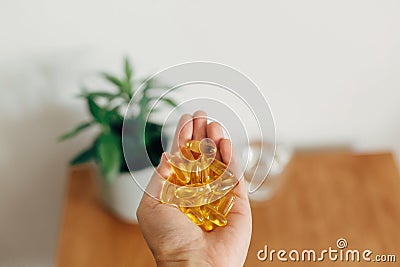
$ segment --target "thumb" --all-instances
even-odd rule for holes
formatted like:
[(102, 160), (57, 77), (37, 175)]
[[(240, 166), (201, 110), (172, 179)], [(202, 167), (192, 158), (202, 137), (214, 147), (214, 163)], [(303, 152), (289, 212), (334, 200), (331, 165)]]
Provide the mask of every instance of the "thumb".
[(165, 179), (167, 179), (171, 174), (171, 172), (166, 153), (163, 153), (161, 157), (160, 162), (158, 166), (155, 170), (146, 188), (143, 196), (143, 200), (146, 200), (159, 203), (159, 200), (162, 189)]

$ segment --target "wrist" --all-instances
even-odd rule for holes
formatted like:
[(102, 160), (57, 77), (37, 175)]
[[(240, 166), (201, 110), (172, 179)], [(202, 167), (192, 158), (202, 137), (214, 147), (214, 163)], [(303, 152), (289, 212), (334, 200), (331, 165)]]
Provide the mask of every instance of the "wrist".
[(210, 267), (213, 266), (208, 263), (201, 260), (202, 261), (190, 260), (187, 260), (183, 261), (177, 261), (159, 262), (157, 263), (157, 267)]
[(208, 260), (206, 256), (191, 252), (182, 252), (171, 255), (161, 255), (154, 258), (156, 258), (157, 266), (160, 267), (173, 267), (177, 266), (182, 267), (211, 267), (212, 265)]

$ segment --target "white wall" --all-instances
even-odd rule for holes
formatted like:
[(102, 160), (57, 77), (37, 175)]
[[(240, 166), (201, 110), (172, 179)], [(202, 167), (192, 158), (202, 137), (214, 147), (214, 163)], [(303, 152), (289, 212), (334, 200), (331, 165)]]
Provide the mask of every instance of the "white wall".
[(0, 178), (0, 266), (51, 266), (57, 237), (62, 193), (64, 189), (67, 159), (88, 141), (90, 133), (68, 144), (56, 144), (55, 139), (63, 130), (84, 119), (86, 115), (83, 104), (73, 97), (81, 80), (97, 70), (107, 69), (117, 71), (123, 54), (128, 54), (133, 58), (140, 73), (149, 73), (183, 61), (206, 60), (221, 62), (235, 67), (248, 75), (257, 83), (269, 100), (276, 119), (278, 140), (297, 145), (351, 144), (356, 148), (367, 150), (393, 149), (400, 153), (400, 2), (396, 1), (245, 1), (140, 1), (39, 1), (2, 1), (0, 12)]

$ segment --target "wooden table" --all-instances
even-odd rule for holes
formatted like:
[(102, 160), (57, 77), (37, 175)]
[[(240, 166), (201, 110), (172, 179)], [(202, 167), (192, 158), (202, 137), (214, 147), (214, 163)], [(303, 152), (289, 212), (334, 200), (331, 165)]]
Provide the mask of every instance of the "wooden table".
[[(388, 153), (365, 155), (358, 155), (347, 152), (331, 153), (304, 153), (295, 155), (282, 176), (283, 182), (281, 188), (270, 201), (252, 203), (253, 221), (253, 236), (245, 266), (328, 266), (398, 266), (400, 259), (400, 179), (392, 155)], [(113, 217), (100, 206), (95, 188), (90, 177), (88, 170), (72, 172), (66, 196), (57, 257), (57, 266), (76, 267), (97, 266), (155, 266), (154, 260), (142, 236), (138, 226), (126, 224)], [(346, 238), (348, 245), (347, 249), (372, 250), (374, 254), (396, 254), (397, 263), (331, 262), (326, 257), (325, 261), (311, 264), (307, 262), (285, 263), (278, 260), (261, 262), (257, 258), (257, 252), (266, 245), (271, 249), (279, 250), (284, 249), (288, 252), (293, 249), (299, 250), (312, 249), (319, 251), (331, 247), (337, 250), (336, 241), (340, 238)]]

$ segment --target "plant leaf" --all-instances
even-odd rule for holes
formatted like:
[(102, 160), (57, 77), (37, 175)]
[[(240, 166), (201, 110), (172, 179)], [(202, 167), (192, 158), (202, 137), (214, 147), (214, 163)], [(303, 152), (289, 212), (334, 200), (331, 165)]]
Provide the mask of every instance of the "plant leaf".
[(167, 98), (161, 98), (161, 101), (163, 101), (169, 105), (173, 107), (176, 107), (178, 105), (173, 99)]
[(126, 81), (130, 81), (132, 77), (133, 71), (133, 69), (131, 63), (129, 61), (128, 57), (125, 57), (124, 62), (124, 68), (126, 79)]
[(153, 123), (149, 122), (146, 126), (145, 138), (146, 142), (146, 150), (153, 166), (155, 166), (159, 164), (160, 157), (163, 152), (162, 137), (162, 125), (160, 125)]
[(123, 86), (123, 82), (118, 78), (117, 77), (107, 73), (103, 72), (102, 75), (106, 80), (120, 88)]
[(76, 165), (85, 163), (90, 161), (91, 160), (95, 159), (96, 154), (95, 151), (95, 145), (92, 145), (92, 146), (86, 149), (81, 152), (70, 161), (70, 165)]
[(142, 91), (143, 89), (143, 95), (145, 96), (147, 95), (147, 91), (153, 88), (152, 84), (152, 80), (150, 79), (146, 79), (144, 80), (143, 80), (139, 83), (141, 83), (143, 87)]
[(104, 121), (106, 120), (107, 111), (99, 106), (97, 104), (92, 97), (88, 97), (87, 99), (89, 110), (93, 117), (96, 121), (102, 124), (106, 124), (108, 122)]
[(108, 134), (102, 133), (97, 140), (97, 154), (100, 167), (104, 176), (108, 182), (112, 182), (112, 181), (117, 175), (120, 169), (122, 157), (121, 156), (121, 141), (119, 137), (113, 134)]
[(129, 102), (133, 94), (133, 92), (131, 83), (128, 79), (128, 81), (124, 81), (123, 86), (121, 88), (121, 92), (125, 93), (128, 98)]
[(82, 123), (70, 131), (62, 135), (58, 138), (58, 141), (63, 141), (70, 138), (74, 136), (80, 132), (84, 129), (90, 126), (95, 122), (92, 121), (90, 122), (86, 122)]

